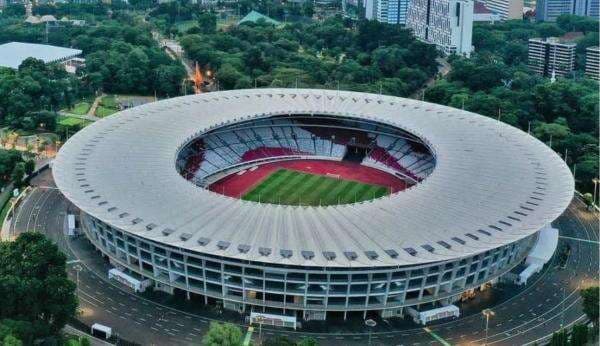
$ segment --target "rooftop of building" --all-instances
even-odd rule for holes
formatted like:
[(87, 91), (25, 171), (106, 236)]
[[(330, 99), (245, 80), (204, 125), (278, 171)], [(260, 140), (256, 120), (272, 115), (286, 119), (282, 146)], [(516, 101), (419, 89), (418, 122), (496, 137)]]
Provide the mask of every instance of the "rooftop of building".
[(576, 47), (576, 43), (569, 39), (567, 39), (563, 36), (564, 37), (552, 37), (542, 38), (538, 37), (529, 39), (529, 42), (536, 42), (552, 44), (557, 45), (561, 45), (571, 47)]
[(41, 44), (17, 42), (11, 42), (0, 45), (0, 67), (18, 69), (22, 62), (28, 58), (35, 58), (44, 61), (45, 63), (49, 63), (64, 60), (82, 54), (82, 50), (63, 47)]
[(281, 25), (281, 22), (280, 22), (265, 15), (259, 12), (253, 10), (250, 12), (243, 18), (238, 22), (238, 25), (241, 24), (249, 22), (256, 23), (261, 20), (264, 20), (266, 23), (271, 24), (276, 26)]

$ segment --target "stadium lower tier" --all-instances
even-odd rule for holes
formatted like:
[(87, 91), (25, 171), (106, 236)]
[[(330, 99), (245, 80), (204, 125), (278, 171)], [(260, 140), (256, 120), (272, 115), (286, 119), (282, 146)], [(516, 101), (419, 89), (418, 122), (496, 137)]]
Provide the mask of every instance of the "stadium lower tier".
[[(374, 199), (370, 194), (371, 189), (361, 189), (361, 186), (368, 186), (385, 190), (385, 195), (401, 191), (409, 187), (409, 183), (392, 174), (379, 169), (352, 162), (329, 160), (299, 159), (281, 159), (277, 161), (260, 164), (253, 164), (225, 174), (224, 177), (209, 185), (209, 190), (228, 196), (267, 203), (297, 205), (299, 201), (303, 205), (325, 205), (351, 203)], [(259, 200), (247, 197), (269, 183), (281, 171), (293, 172), (300, 176), (309, 175), (313, 177), (303, 182), (297, 182), (292, 179), (285, 179), (278, 184), (274, 183), (267, 187), (271, 190), (273, 199), (269, 200), (267, 191), (261, 190), (263, 198)], [(318, 178), (322, 179), (322, 184), (318, 184)], [(320, 199), (324, 203), (319, 203)]]
[(209, 255), (164, 244), (130, 234), (82, 213), (81, 218), (82, 229), (94, 246), (116, 267), (139, 280), (149, 280), (156, 289), (171, 293), (180, 292), (191, 298), (201, 298), (207, 303), (217, 303), (228, 309), (240, 312), (257, 311), (292, 315), (305, 320), (325, 320), (328, 312), (344, 312), (359, 311), (365, 313), (373, 311), (385, 317), (403, 316), (405, 307), (432, 307), (450, 304), (473, 292), (486, 283), (494, 282), (522, 262), (532, 248), (539, 232), (521, 240), (495, 249), (448, 261), (411, 266), (374, 268), (364, 267), (317, 267), (284, 265), (265, 262), (241, 260), (224, 256)]

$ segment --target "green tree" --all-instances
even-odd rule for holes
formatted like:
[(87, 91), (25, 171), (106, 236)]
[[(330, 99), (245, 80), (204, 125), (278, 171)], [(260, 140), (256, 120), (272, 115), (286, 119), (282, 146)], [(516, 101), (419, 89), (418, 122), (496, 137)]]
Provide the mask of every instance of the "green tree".
[(25, 175), (25, 164), (22, 162), (18, 162), (15, 166), (11, 174), (11, 179), (13, 183), (14, 183), (16, 187), (19, 187), (23, 185), (23, 179)]
[(7, 335), (3, 340), (3, 346), (22, 346), (23, 344), (23, 342), (19, 339), (16, 337), (12, 335)]
[(562, 329), (561, 330), (553, 333), (552, 336), (549, 346), (568, 346), (568, 335), (566, 330)]
[(225, 64), (218, 70), (216, 76), (220, 83), (220, 87), (226, 90), (234, 89), (239, 80), (244, 76), (232, 66), (228, 64)]
[(197, 20), (199, 27), (201, 33), (206, 34), (212, 34), (216, 32), (217, 24), (217, 19), (215, 14), (211, 12), (203, 12), (198, 16), (198, 20)]
[(585, 203), (588, 207), (590, 207), (592, 206), (594, 201), (593, 200), (593, 195), (590, 193), (586, 193), (583, 195), (583, 199)]
[(302, 338), (297, 344), (297, 346), (317, 346), (318, 344), (318, 343), (315, 338), (309, 337), (304, 337), (306, 338)]
[(56, 245), (39, 233), (31, 232), (24, 232), (14, 242), (0, 242), (0, 330), (13, 330), (20, 339), (29, 338), (35, 339), (58, 335), (69, 319), (75, 316), (77, 305), (77, 299), (75, 295), (75, 284), (67, 278), (66, 267), (66, 258)]
[(583, 346), (587, 343), (588, 339), (588, 328), (586, 325), (582, 324), (578, 324), (574, 325), (571, 332), (571, 336), (570, 345), (573, 346)]
[(560, 28), (555, 24), (551, 23), (541, 23), (537, 28), (538, 33), (544, 38), (551, 37), (557, 37), (561, 36), (566, 32)]
[(209, 329), (202, 339), (202, 344), (205, 346), (238, 346), (242, 345), (242, 333), (240, 329), (236, 326), (230, 323), (225, 323), (211, 322)]
[(563, 123), (557, 122), (552, 123), (538, 123), (534, 128), (534, 133), (536, 137), (542, 140), (547, 141), (551, 139), (554, 140), (559, 140), (565, 138), (570, 134), (570, 128)]
[(24, 170), (27, 175), (30, 175), (35, 169), (35, 161), (33, 160), (28, 160), (24, 162)]
[(594, 286), (581, 290), (580, 294), (581, 294), (583, 301), (583, 310), (591, 322), (597, 325), (599, 316), (599, 309), (600, 299), (599, 301), (600, 293), (600, 286)]

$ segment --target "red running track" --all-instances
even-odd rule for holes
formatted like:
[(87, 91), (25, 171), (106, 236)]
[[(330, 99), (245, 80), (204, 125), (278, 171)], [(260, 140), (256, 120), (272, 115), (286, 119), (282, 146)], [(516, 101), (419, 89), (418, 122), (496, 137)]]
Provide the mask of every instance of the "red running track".
[(210, 190), (216, 192), (232, 197), (240, 197), (257, 185), (275, 171), (282, 168), (320, 175), (337, 174), (341, 179), (357, 181), (368, 184), (378, 185), (390, 187), (393, 193), (404, 190), (408, 187), (407, 183), (391, 174), (374, 168), (361, 165), (357, 163), (322, 160), (290, 160), (263, 164), (259, 166), (255, 170), (251, 171), (247, 169), (245, 173), (241, 175), (235, 173), (224, 178), (208, 186)]

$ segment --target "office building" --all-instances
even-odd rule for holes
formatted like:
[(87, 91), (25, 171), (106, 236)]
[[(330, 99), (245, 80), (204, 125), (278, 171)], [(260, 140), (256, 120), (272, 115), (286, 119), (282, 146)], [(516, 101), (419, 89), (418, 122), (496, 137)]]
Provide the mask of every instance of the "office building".
[(555, 21), (560, 15), (569, 14), (599, 18), (599, 12), (600, 0), (538, 0), (536, 3), (536, 19), (540, 21)]
[(409, 0), (367, 0), (362, 3), (365, 9), (365, 18), (371, 20), (376, 20), (383, 23), (392, 24), (406, 24), (406, 18)]
[(442, 51), (446, 54), (457, 54), (469, 57), (472, 49), (472, 29), (474, 13), (474, 5), (473, 1), (467, 0), (415, 0), (410, 2), (408, 9), (407, 20), (406, 26), (414, 31), (415, 36), (425, 42), (434, 44)]
[(597, 80), (600, 80), (600, 47), (597, 46), (593, 47), (588, 47), (586, 50), (585, 75), (589, 78)]
[(490, 10), (483, 2), (479, 1), (474, 1), (474, 11), (473, 22), (487, 22), (492, 23), (501, 20), (500, 16), (496, 13)]
[(487, 8), (499, 15), (501, 20), (522, 19), (523, 15), (523, 10), (524, 4), (523, 0), (485, 0), (483, 1)]
[(529, 49), (528, 57), (529, 67), (535, 72), (541, 75), (550, 77), (565, 76), (571, 73), (574, 69), (576, 44), (571, 42), (566, 42), (555, 37), (545, 39), (541, 38), (531, 38), (528, 45)]

